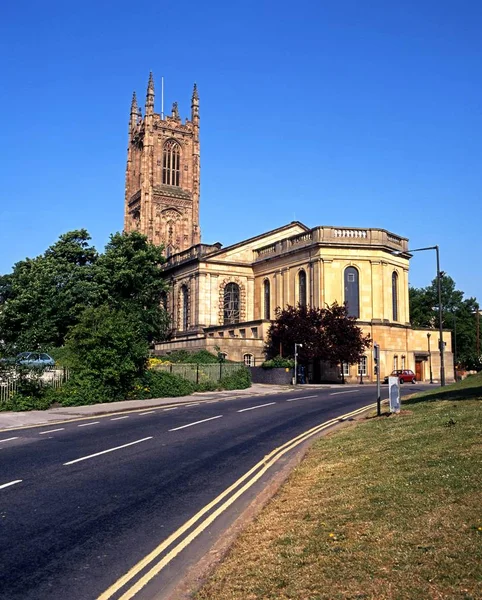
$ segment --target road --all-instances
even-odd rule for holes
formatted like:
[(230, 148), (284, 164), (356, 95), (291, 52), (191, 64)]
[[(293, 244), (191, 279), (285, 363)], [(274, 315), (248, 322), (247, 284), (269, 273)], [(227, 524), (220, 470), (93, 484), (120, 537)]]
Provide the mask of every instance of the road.
[[(297, 448), (287, 447), (269, 469), (262, 461), (270, 452), (311, 428), (372, 403), (376, 394), (373, 385), (356, 388), (304, 389), (285, 394), (228, 399), (174, 406), (0, 433), (0, 550), (0, 598), (30, 600), (57, 599), (82, 600), (116, 598), (161, 599), (180, 581), (187, 568), (198, 560)], [(227, 489), (254, 467), (253, 473), (231, 490)], [(402, 393), (412, 393), (423, 386), (402, 386)], [(118, 582), (135, 564), (139, 567), (123, 582)], [(209, 506), (226, 489), (226, 495)], [(154, 549), (154, 555), (138, 565)], [(188, 523), (200, 510), (201, 516)]]

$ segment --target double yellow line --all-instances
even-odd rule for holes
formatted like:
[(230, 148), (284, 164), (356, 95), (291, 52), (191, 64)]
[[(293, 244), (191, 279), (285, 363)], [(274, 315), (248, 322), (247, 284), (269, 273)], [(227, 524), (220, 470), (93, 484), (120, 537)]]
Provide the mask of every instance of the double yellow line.
[[(257, 482), (269, 468), (275, 464), (282, 456), (311, 437), (341, 421), (343, 421), (376, 407), (376, 403), (356, 410), (320, 424), (299, 435), (272, 451), (233, 484), (214, 499), (134, 566), (103, 593), (99, 596), (97, 600), (108, 600), (128, 584), (132, 584), (118, 600), (128, 600), (132, 598), (144, 587), (167, 565), (220, 515), (230, 507), (240, 496)], [(205, 515), (221, 502), (223, 503), (196, 526), (191, 532), (174, 546), (166, 555), (159, 559), (162, 553), (196, 524)], [(142, 571), (152, 564), (151, 568), (134, 583), (131, 583)]]

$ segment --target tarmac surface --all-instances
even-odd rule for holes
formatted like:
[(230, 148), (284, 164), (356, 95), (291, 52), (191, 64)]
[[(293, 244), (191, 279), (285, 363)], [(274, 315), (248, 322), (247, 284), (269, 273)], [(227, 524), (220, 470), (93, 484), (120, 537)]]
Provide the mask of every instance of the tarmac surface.
[(281, 393), (290, 393), (307, 389), (345, 388), (354, 387), (349, 385), (309, 384), (296, 386), (286, 385), (253, 384), (249, 389), (212, 392), (198, 392), (188, 396), (168, 398), (160, 398), (141, 400), (130, 400), (82, 406), (64, 407), (56, 407), (45, 410), (39, 410), (16, 412), (0, 412), (0, 431), (25, 427), (57, 423), (81, 418), (125, 412), (140, 409), (153, 408), (167, 405), (188, 403), (201, 400), (212, 400), (226, 398), (241, 398), (245, 396), (260, 396)]

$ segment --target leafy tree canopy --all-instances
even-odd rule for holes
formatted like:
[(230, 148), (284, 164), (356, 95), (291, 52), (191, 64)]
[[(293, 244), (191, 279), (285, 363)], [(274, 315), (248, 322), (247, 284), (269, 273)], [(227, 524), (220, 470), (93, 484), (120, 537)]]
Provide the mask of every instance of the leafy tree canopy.
[[(457, 362), (460, 367), (471, 369), (480, 369), (482, 365), (476, 351), (476, 314), (479, 306), (475, 298), (464, 299), (464, 293), (456, 289), (456, 284), (450, 276), (443, 274), (441, 284), (443, 327), (452, 330), (453, 342), (452, 347), (457, 350)], [(425, 327), (438, 328), (439, 323), (437, 278), (427, 288), (409, 288), (409, 295), (411, 324), (415, 327)]]
[(84, 228), (66, 233), (42, 255), (32, 259), (28, 258), (15, 264), (12, 273), (0, 277), (0, 337), (4, 352), (12, 352), (62, 346), (70, 329), (78, 323), (85, 309), (108, 305), (114, 310), (124, 310), (135, 316), (139, 322), (142, 336), (149, 341), (162, 338), (168, 327), (167, 313), (160, 306), (161, 294), (165, 287), (160, 267), (164, 261), (162, 249), (149, 243), (145, 237), (138, 233), (112, 235), (103, 254), (99, 254), (90, 243), (91, 237)]
[(295, 343), (303, 346), (298, 350), (300, 362), (309, 362), (313, 360), (323, 360), (335, 365), (345, 362), (351, 364), (358, 362), (365, 351), (372, 344), (369, 335), (364, 335), (360, 327), (356, 326), (356, 319), (349, 316), (346, 307), (335, 302), (332, 306), (320, 309), (300, 306), (296, 307), (290, 306), (282, 310), (278, 308), (276, 312), (276, 320), (269, 329), (267, 343), (265, 349), (268, 359), (281, 355), (285, 357), (294, 357)]

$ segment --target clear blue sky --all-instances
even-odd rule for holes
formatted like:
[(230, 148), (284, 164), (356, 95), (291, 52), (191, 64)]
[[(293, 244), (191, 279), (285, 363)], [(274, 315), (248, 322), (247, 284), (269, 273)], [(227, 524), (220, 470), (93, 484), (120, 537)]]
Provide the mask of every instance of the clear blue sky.
[[(9, 271), (15, 261), (40, 254), (64, 232), (85, 226), (99, 249), (103, 247), (110, 233), (122, 229), (128, 113), (133, 89), (143, 102), (149, 70), (153, 71), (157, 87), (156, 110), (160, 111), (160, 78), (164, 75), (166, 106), (178, 99), (181, 116), (188, 116), (193, 81), (198, 83), (201, 106), (202, 164), (201, 225), (203, 242), (227, 245), (297, 219), (312, 227), (318, 225), (382, 227), (409, 238), (412, 247), (440, 244), (442, 268), (455, 279), (458, 288), (482, 301), (481, 259), (482, 255), (482, 3), (478, 0), (411, 0), (390, 3), (385, 0), (196, 2), (20, 1), (5, 3), (0, 14), (1, 132), (0, 274)], [(410, 282), (418, 287), (427, 285), (435, 274), (435, 255), (429, 252), (413, 255)]]

